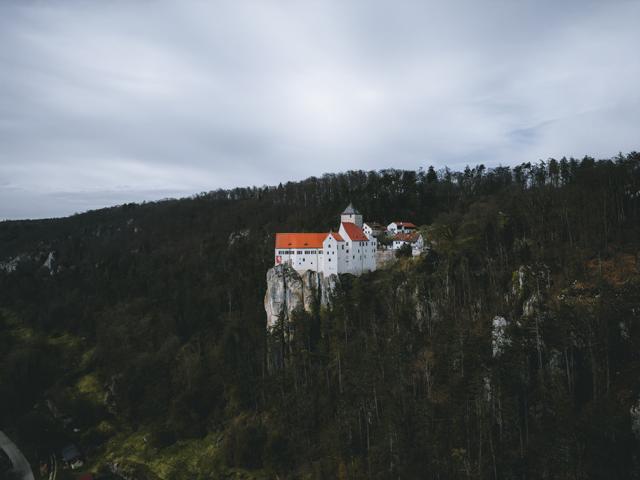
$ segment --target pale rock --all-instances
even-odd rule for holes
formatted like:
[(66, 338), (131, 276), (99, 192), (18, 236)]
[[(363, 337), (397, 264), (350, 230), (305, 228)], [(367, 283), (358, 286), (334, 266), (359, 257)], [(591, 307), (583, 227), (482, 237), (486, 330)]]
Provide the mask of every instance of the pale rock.
[(247, 238), (250, 234), (250, 230), (248, 229), (242, 229), (244, 230), (237, 231), (230, 233), (229, 237), (228, 238), (228, 246), (231, 246), (242, 240)]
[(505, 348), (511, 345), (511, 339), (507, 335), (506, 330), (508, 323), (504, 317), (500, 316), (495, 316), (492, 321), (492, 353), (494, 358), (501, 356)]
[(512, 294), (517, 297), (521, 297), (532, 292), (543, 291), (549, 290), (551, 286), (551, 278), (549, 266), (543, 265), (536, 268), (527, 265), (523, 265), (514, 273), (512, 285)]
[(489, 376), (485, 376), (483, 379), (483, 388), (484, 398), (487, 403), (490, 403), (493, 397), (493, 391), (492, 384), (491, 380)]
[(45, 261), (42, 266), (43, 268), (47, 268), (49, 270), (49, 274), (53, 276), (56, 272), (55, 257), (54, 251), (50, 251)]
[(640, 399), (639, 397), (635, 404), (630, 408), (631, 424), (632, 431), (636, 439), (640, 440)]
[(15, 272), (19, 264), (23, 258), (22, 254), (17, 256), (4, 262), (0, 262), (0, 271), (4, 271), (6, 273), (11, 273)]
[(308, 270), (300, 274), (288, 264), (282, 264), (271, 268), (267, 272), (267, 290), (265, 295), (264, 304), (267, 317), (267, 330), (272, 330), (281, 317), (284, 321), (289, 321), (293, 313), (297, 311), (311, 312), (315, 304), (321, 307), (328, 307), (339, 283), (339, 279), (335, 274), (325, 277), (322, 273)]
[(536, 313), (538, 305), (540, 301), (539, 297), (536, 292), (528, 298), (523, 302), (523, 316), (528, 317), (532, 316)]

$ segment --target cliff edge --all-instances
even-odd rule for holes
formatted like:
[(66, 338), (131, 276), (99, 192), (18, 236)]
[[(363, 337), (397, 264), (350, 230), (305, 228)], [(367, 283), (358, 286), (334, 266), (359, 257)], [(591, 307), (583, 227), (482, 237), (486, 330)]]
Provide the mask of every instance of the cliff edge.
[(267, 327), (270, 331), (277, 323), (280, 318), (287, 322), (295, 311), (302, 311), (311, 312), (314, 305), (325, 307), (329, 306), (333, 295), (339, 282), (338, 275), (330, 275), (325, 278), (324, 273), (308, 270), (301, 274), (287, 264), (282, 264), (273, 267), (266, 272), (267, 288), (264, 301), (265, 310), (267, 315)]

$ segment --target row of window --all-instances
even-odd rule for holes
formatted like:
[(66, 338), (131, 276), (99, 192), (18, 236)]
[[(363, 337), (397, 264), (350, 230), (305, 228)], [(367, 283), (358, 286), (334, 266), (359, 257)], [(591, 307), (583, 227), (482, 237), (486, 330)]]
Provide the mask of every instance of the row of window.
[[(323, 255), (323, 250), (312, 251), (310, 250), (300, 251), (278, 250), (277, 253), (279, 255), (287, 255), (292, 254), (303, 255), (316, 254)], [(336, 252), (328, 250), (326, 255), (331, 255), (331, 254), (335, 255)], [(357, 249), (357, 253), (361, 253), (361, 249)], [(346, 249), (346, 253), (349, 254), (349, 249)], [(363, 249), (363, 254), (367, 251)], [(375, 251), (372, 248), (371, 252)], [(344, 251), (344, 244), (343, 249)]]
[(319, 253), (317, 254), (321, 254), (324, 252), (321, 250), (307, 250), (303, 251), (297, 250), (299, 251), (287, 250), (277, 250), (277, 254), (281, 255), (298, 254), (296, 255), (309, 254), (314, 254)]
[[(317, 253), (319, 254), (323, 254), (323, 250), (305, 250), (303, 251), (299, 250), (295, 251), (291, 250), (277, 250), (277, 254), (282, 255), (295, 254), (299, 255), (306, 254), (313, 254)], [(357, 242), (361, 245), (368, 246), (370, 242)], [(341, 244), (342, 250), (345, 250), (345, 244)], [(346, 246), (349, 247), (349, 242), (346, 242)], [(349, 251), (347, 248), (347, 254)]]

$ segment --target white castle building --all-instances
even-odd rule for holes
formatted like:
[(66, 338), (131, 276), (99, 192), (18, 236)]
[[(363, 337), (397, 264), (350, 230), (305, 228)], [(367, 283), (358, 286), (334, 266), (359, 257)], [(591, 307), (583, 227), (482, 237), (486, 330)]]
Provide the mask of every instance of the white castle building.
[(341, 215), (341, 222), (338, 232), (314, 233), (277, 233), (275, 245), (275, 265), (287, 263), (300, 272), (308, 270), (321, 272), (325, 275), (350, 273), (356, 275), (376, 270), (376, 260), (377, 240), (372, 234), (367, 235), (363, 230), (363, 216), (350, 204)]

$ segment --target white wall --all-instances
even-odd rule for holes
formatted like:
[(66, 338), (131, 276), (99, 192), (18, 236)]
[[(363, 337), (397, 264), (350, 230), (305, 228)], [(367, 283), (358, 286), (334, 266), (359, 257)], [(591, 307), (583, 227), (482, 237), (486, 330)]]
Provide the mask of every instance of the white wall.
[(323, 264), (323, 254), (321, 249), (310, 249), (276, 249), (275, 252), (274, 262), (277, 266), (277, 256), (281, 257), (281, 263), (288, 263), (295, 269), (299, 271), (304, 271), (308, 270), (317, 271), (321, 271)]
[(395, 250), (400, 249), (404, 244), (409, 243), (404, 241), (398, 240), (394, 240), (393, 243), (392, 248)]
[(322, 270), (325, 276), (339, 273), (339, 268), (338, 251), (340, 242), (337, 241), (333, 236), (329, 235), (323, 242), (323, 263)]
[(341, 217), (341, 223), (344, 223), (343, 222), (356, 224), (358, 227), (362, 228), (363, 226), (363, 216), (360, 214), (352, 214), (348, 215), (342, 214)]

